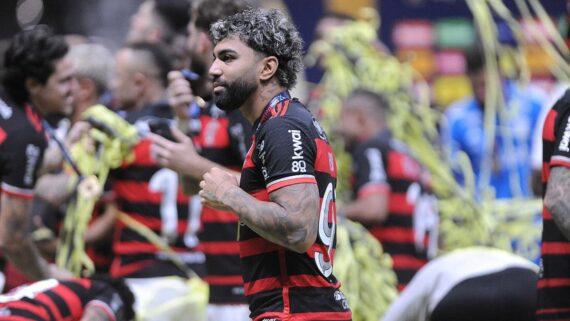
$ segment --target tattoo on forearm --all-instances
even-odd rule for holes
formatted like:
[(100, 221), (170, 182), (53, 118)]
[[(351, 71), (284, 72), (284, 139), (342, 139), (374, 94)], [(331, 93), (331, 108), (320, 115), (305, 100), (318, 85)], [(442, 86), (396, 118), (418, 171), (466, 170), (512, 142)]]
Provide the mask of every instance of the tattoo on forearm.
[(271, 198), (272, 202), (253, 202), (243, 199), (243, 194), (239, 193), (231, 192), (227, 195), (230, 204), (238, 204), (237, 208), (234, 208), (236, 212), (245, 223), (257, 233), (270, 241), (288, 248), (293, 248), (304, 243), (308, 240), (314, 240), (317, 234), (318, 224), (319, 196), (316, 184), (298, 184), (279, 189), (271, 194)]
[(18, 199), (10, 197), (2, 197), (2, 203), (0, 223), (2, 224), (1, 229), (5, 254), (15, 267), (32, 279), (42, 279), (47, 277), (47, 272), (46, 263), (40, 256), (37, 248), (29, 236), (29, 221), (31, 201)]
[(563, 167), (555, 167), (551, 170), (544, 202), (551, 214), (555, 222), (566, 238), (570, 240), (570, 169)]

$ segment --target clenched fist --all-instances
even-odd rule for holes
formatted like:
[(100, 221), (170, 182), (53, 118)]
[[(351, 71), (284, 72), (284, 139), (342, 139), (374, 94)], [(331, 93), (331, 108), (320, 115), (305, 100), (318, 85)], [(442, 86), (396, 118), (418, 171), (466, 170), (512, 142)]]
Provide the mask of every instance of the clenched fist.
[(202, 199), (204, 204), (210, 207), (225, 211), (232, 211), (228, 204), (231, 204), (231, 198), (236, 196), (232, 191), (239, 187), (239, 183), (237, 180), (236, 176), (221, 169), (214, 167), (204, 175), (202, 180), (199, 185), (201, 189), (199, 195)]

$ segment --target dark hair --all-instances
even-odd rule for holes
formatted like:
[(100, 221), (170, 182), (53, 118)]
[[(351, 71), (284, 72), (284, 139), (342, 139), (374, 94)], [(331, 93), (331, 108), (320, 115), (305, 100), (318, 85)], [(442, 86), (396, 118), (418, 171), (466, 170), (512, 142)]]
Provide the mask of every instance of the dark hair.
[(390, 111), (390, 104), (388, 98), (383, 94), (366, 89), (362, 88), (357, 88), (350, 93), (346, 99), (346, 101), (353, 99), (359, 98), (369, 102), (373, 108), (373, 110), (378, 112), (371, 113), (370, 117), (380, 118), (385, 119)]
[(267, 56), (275, 56), (278, 60), (278, 68), (275, 75), (279, 83), (283, 86), (289, 89), (293, 87), (297, 80), (297, 74), (303, 67), (302, 58), (303, 42), (298, 32), (293, 24), (279, 11), (275, 9), (270, 10), (260, 9), (250, 9), (220, 20), (211, 26), (211, 32), (212, 39), (215, 45), (227, 37), (236, 37), (257, 52)]
[(168, 82), (167, 77), (168, 72), (172, 70), (172, 56), (168, 50), (163, 44), (159, 43), (138, 42), (136, 43), (129, 44), (124, 47), (125, 48), (148, 55), (150, 61), (157, 70), (158, 72), (158, 78), (163, 86), (167, 86)]
[(464, 53), (466, 64), (466, 69), (468, 74), (472, 74), (482, 70), (485, 66), (485, 60), (483, 51), (480, 46), (474, 46), (474, 47), (467, 49)]
[(170, 43), (174, 37), (175, 34), (180, 33), (184, 33), (187, 25), (190, 19), (190, 1), (172, 0), (154, 0), (154, 10), (157, 15), (168, 28), (165, 38), (165, 42)]
[(55, 36), (50, 28), (43, 25), (39, 25), (32, 29), (21, 31), (13, 37), (4, 55), (4, 69), (2, 77), (2, 83), (9, 98), (15, 103), (19, 105), (26, 103), (29, 99), (29, 95), (25, 83), (28, 78), (34, 79), (41, 84), (45, 84), (54, 71), (56, 62), (65, 56), (69, 48), (63, 37), (59, 36)]
[(258, 7), (257, 1), (251, 0), (194, 0), (193, 5), (193, 10), (196, 14), (195, 27), (209, 33), (212, 24), (219, 20), (243, 11), (249, 8)]

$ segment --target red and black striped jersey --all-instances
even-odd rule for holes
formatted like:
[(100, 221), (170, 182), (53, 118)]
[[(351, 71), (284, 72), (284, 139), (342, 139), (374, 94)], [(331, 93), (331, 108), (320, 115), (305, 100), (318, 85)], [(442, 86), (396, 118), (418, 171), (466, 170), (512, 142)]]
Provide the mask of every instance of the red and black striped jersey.
[[(39, 114), (31, 105), (19, 106), (13, 106), (0, 99), (0, 195), (5, 194), (12, 197), (33, 201), (33, 189), (37, 180), (37, 173), (43, 159), (48, 140)], [(30, 281), (16, 270), (9, 262), (5, 262), (2, 254), (0, 254), (0, 264), (7, 277), (6, 286), (12, 288)]]
[(281, 188), (295, 184), (317, 184), (321, 200), (318, 237), (316, 241), (306, 253), (297, 253), (275, 244), (261, 237), (245, 224), (240, 226), (240, 254), (242, 262), (245, 293), (249, 302), (251, 317), (254, 321), (263, 320), (351, 320), (351, 313), (344, 295), (339, 290), (340, 284), (332, 273), (333, 259), (336, 243), (336, 219), (335, 194), (337, 170), (334, 155), (324, 132), (306, 108), (296, 100), (292, 100), (285, 92), (273, 98), (253, 127), (252, 145), (243, 166), (240, 187), (257, 199), (263, 201), (269, 201), (269, 194)]
[[(178, 181), (178, 174), (170, 169), (162, 168), (158, 165), (151, 151), (151, 141), (143, 137), (133, 149), (133, 158), (128, 160), (119, 168), (110, 173), (112, 188), (117, 205), (120, 211), (147, 227), (167, 241), (172, 248), (185, 263), (199, 274), (203, 273), (204, 254), (196, 249), (198, 243), (196, 233), (199, 227), (199, 215), (191, 215), (188, 196), (184, 195)], [(123, 223), (118, 221), (115, 227), (113, 246), (115, 257), (111, 267), (111, 275), (115, 277), (156, 277), (174, 275), (185, 276), (185, 273), (170, 260), (169, 256), (135, 230), (129, 228)], [(166, 105), (163, 109), (158, 106), (151, 106), (146, 110), (152, 114), (139, 113), (135, 125), (139, 128), (148, 128), (148, 121), (153, 118), (155, 111), (170, 108)], [(130, 115), (126, 115), (126, 119), (134, 121)]]
[[(94, 244), (85, 244), (85, 250), (87, 254), (93, 262), (95, 266), (95, 273), (108, 274), (113, 260), (114, 254), (112, 248), (112, 240), (103, 240)], [(114, 198), (111, 191), (105, 193), (95, 205), (89, 225), (93, 224), (98, 219), (103, 215), (108, 205)]]
[[(538, 297), (537, 320), (570, 320), (570, 242), (559, 229), (547, 208), (543, 206), (543, 227), (541, 249), (541, 271), (538, 283)], [(563, 97), (557, 101), (547, 115), (543, 128), (543, 163), (542, 170), (543, 198), (546, 192), (551, 169), (556, 166), (570, 167), (570, 91), (566, 91)]]
[(427, 261), (427, 251), (428, 239), (423, 232), (418, 238), (414, 229), (414, 219), (417, 203), (428, 190), (428, 185), (426, 181), (426, 172), (416, 159), (412, 157), (403, 144), (389, 137), (389, 135), (380, 134), (356, 146), (353, 155), (352, 181), (354, 198), (358, 198), (375, 193), (388, 193), (388, 214), (386, 220), (381, 223), (366, 223), (365, 226), (375, 238), (379, 240), (383, 247), (384, 251), (391, 255), (393, 262), (393, 267), (398, 279), (398, 287), (401, 292), (414, 275)]
[[(200, 242), (199, 248), (206, 255), (206, 275), (204, 279), (210, 286), (210, 294), (209, 303), (220, 304), (245, 303), (246, 301), (243, 289), (243, 282), (237, 237), (238, 219), (234, 213), (220, 211), (207, 207), (203, 207), (201, 215), (201, 229), (197, 236)], [(251, 125), (237, 110), (227, 114), (213, 104), (209, 104), (207, 108), (201, 109), (200, 119), (201, 129), (193, 138), (195, 145), (199, 150), (200, 155), (227, 168), (240, 172), (250, 144), (251, 134)]]
[(87, 279), (77, 279), (61, 281), (53, 279), (48, 279), (17, 288), (7, 294), (0, 296), (0, 320), (7, 321), (80, 321), (87, 306), (96, 306), (106, 313), (111, 320), (123, 321), (124, 304), (117, 292), (108, 285), (100, 281), (94, 281)]
[(31, 200), (33, 196), (33, 190), (37, 177), (37, 172), (42, 162), (44, 152), (47, 146), (47, 138), (42, 123), (41, 117), (32, 106), (28, 105), (21, 107), (17, 106), (13, 107), (0, 100), (0, 170), (1, 192), (12, 196)]

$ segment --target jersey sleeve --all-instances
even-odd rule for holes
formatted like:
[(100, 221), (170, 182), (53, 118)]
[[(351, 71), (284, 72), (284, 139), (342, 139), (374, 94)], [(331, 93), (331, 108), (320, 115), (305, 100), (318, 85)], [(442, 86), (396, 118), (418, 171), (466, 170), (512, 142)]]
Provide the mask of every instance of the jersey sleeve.
[[(559, 166), (570, 167), (570, 104), (567, 99), (566, 101), (559, 101), (559, 104), (565, 104), (561, 109), (555, 108), (560, 110), (559, 121), (554, 129), (554, 138), (553, 152), (551, 157), (550, 166)], [(549, 113), (545, 122), (545, 131), (548, 131), (548, 122), (554, 121), (553, 116), (557, 113)]]
[[(0, 167), (1, 173), (0, 175), (2, 192), (18, 198), (31, 199), (33, 196), (33, 189), (37, 179), (37, 173), (42, 162), (45, 145), (40, 144), (24, 133), (21, 134), (17, 143), (8, 136), (0, 145)], [(0, 130), (5, 130), (0, 126)], [(13, 135), (18, 133), (12, 132)]]
[(309, 128), (294, 119), (282, 117), (277, 117), (267, 121), (261, 130), (258, 136), (255, 152), (257, 153), (256, 158), (263, 174), (268, 194), (280, 188), (291, 185), (305, 183), (316, 183), (314, 168), (316, 156), (316, 146), (313, 140)]
[(354, 163), (353, 171), (355, 182), (355, 189), (357, 198), (361, 198), (371, 194), (380, 193), (386, 193), (390, 188), (387, 181), (387, 175), (383, 154), (388, 151), (384, 151), (380, 148), (375, 146), (367, 146), (356, 152), (353, 159)]

